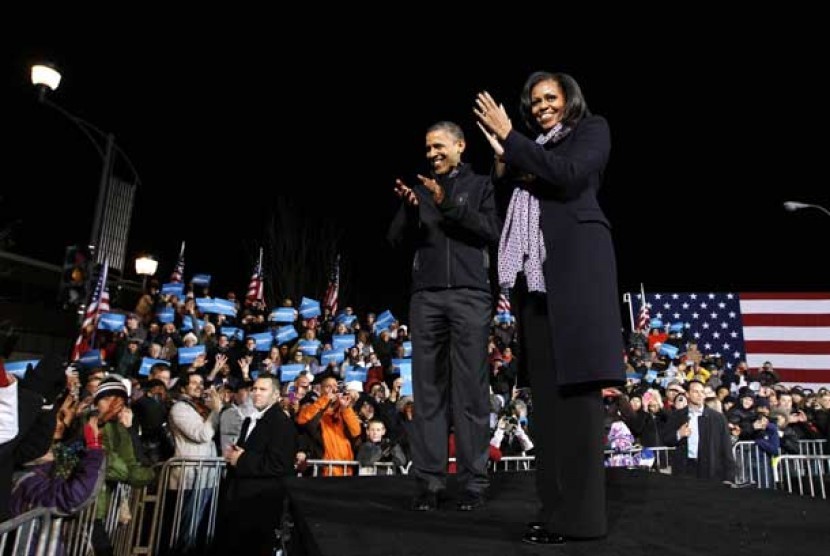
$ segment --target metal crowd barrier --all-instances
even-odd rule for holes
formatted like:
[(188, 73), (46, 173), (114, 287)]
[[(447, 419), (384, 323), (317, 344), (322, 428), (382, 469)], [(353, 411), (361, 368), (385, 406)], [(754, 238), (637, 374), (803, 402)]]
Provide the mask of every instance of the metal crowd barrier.
[(535, 456), (521, 455), (523, 456), (504, 456), (498, 461), (492, 461), (491, 464), (493, 472), (510, 472), (527, 471), (535, 469)]
[(149, 546), (152, 546), (154, 555), (160, 548), (166, 551), (175, 550), (193, 550), (193, 545), (200, 545), (204, 549), (212, 544), (216, 528), (216, 519), (219, 500), (220, 485), (225, 471), (225, 461), (221, 458), (192, 458), (176, 457), (164, 462), (153, 500), (155, 506), (149, 533)]
[(773, 468), (772, 457), (768, 454), (762, 451), (754, 441), (739, 441), (733, 447), (733, 454), (736, 466), (736, 472), (735, 483), (739, 485), (754, 484), (759, 488), (766, 488), (770, 489), (775, 487), (776, 479)]
[(98, 495), (105, 481), (106, 457), (102, 461), (97, 480), (91, 495), (86, 501), (76, 508), (74, 513), (68, 515), (53, 510), (53, 520), (52, 524), (50, 554), (55, 553), (58, 542), (62, 543), (64, 556), (84, 556), (92, 553), (92, 532), (97, 504)]
[(809, 456), (816, 455), (825, 455), (825, 447), (827, 444), (827, 440), (820, 439), (818, 440), (798, 440), (799, 450), (799, 455)]
[(51, 520), (51, 514), (48, 508), (36, 508), (11, 519), (0, 523), (0, 554), (6, 554), (26, 556), (46, 556), (50, 548)]
[(830, 468), (830, 455), (785, 455), (777, 458), (774, 463), (776, 473), (779, 479), (778, 487), (792, 494), (806, 495), (827, 500), (827, 481), (830, 474), (824, 470)]
[(654, 453), (655, 461), (651, 469), (666, 474), (671, 474), (671, 467), (670, 452), (674, 452), (675, 447), (660, 446), (658, 447), (645, 447)]
[[(311, 476), (315, 477), (322, 476), (349, 476), (349, 470), (352, 470), (352, 474), (357, 476), (359, 467), (358, 462), (353, 460), (320, 460), (310, 459), (305, 462), (311, 470)], [(338, 475), (334, 475), (335, 470), (342, 472)]]
[[(390, 462), (377, 462), (371, 467), (360, 467), (356, 460), (331, 460), (309, 459), (306, 463), (312, 477), (325, 476), (352, 476), (347, 473), (349, 469), (353, 470), (353, 475), (391, 475), (400, 474), (407, 475), (412, 462), (408, 462), (405, 467), (396, 467), (394, 463)], [(335, 469), (341, 472), (337, 475), (333, 474)], [(298, 476), (304, 476), (306, 473), (298, 473)], [(451, 457), (449, 461), (455, 461)]]

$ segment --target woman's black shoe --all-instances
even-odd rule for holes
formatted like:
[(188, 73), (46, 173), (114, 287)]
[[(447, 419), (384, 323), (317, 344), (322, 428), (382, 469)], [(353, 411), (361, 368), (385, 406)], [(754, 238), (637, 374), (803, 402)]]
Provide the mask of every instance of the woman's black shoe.
[(522, 538), (523, 542), (531, 544), (546, 545), (560, 545), (565, 544), (565, 540), (563, 536), (557, 533), (550, 533), (541, 522), (531, 522)]

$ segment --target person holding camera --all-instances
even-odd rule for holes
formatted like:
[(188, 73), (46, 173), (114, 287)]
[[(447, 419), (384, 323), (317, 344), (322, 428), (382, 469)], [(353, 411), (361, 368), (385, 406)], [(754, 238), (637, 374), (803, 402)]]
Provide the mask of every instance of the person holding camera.
[(523, 455), (535, 447), (526, 431), (527, 421), (525, 403), (517, 399), (508, 405), (503, 416), (499, 420), (490, 444), (494, 447), (498, 448), (503, 456), (514, 456)]
[[(315, 402), (301, 405), (296, 421), (298, 425), (314, 436), (322, 444), (323, 460), (338, 461), (354, 461), (353, 443), (361, 436), (361, 426), (359, 420), (352, 407), (354, 402), (353, 397), (347, 392), (339, 392), (336, 377), (328, 376), (322, 380), (320, 396)], [(352, 469), (334, 466), (323, 470), (323, 475), (330, 476), (352, 475)]]

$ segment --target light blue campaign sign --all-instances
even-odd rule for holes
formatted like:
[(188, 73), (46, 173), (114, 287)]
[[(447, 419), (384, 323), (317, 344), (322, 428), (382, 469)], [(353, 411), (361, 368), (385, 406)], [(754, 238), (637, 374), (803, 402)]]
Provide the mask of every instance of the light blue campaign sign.
[(303, 308), (299, 310), (300, 315), (305, 319), (307, 319), (321, 315), (322, 312), (319, 303), (318, 305), (310, 306)]
[(286, 325), (281, 327), (277, 330), (276, 337), (278, 344), (283, 344), (288, 342), (298, 337), (298, 334), (294, 326), (290, 325)]
[(401, 362), (395, 364), (399, 370), (402, 380), (401, 395), (413, 395), (412, 384), (412, 371), (411, 360), (399, 359), (395, 360), (396, 361)]
[(204, 286), (209, 286), (211, 279), (211, 275), (207, 274), (196, 274), (192, 277), (191, 282), (193, 285)]
[(280, 382), (285, 383), (295, 380), (301, 371), (305, 370), (305, 365), (301, 364), (285, 364), (280, 367)]
[(247, 337), (255, 339), (256, 343), (255, 351), (269, 351), (272, 345), (274, 337), (271, 332), (263, 332), (261, 333), (251, 334)]
[(101, 357), (100, 350), (89, 350), (82, 355), (78, 361), (81, 366), (88, 367), (95, 367), (102, 366), (104, 363)]
[(291, 307), (281, 307), (272, 311), (269, 317), (269, 321), (280, 323), (293, 323), (296, 319), (295, 309)]
[(332, 360), (337, 363), (341, 363), (345, 358), (345, 353), (341, 350), (337, 350), (333, 349), (328, 351), (323, 352), (321, 356), (321, 364), (325, 366), (329, 364)]
[(311, 356), (316, 356), (320, 348), (321, 344), (319, 340), (299, 340), (298, 345), (300, 350), (304, 355)]
[(143, 357), (141, 365), (138, 372), (139, 376), (148, 377), (151, 367), (157, 364), (161, 364), (165, 365), (169, 367), (171, 362), (161, 359), (155, 359), (147, 357)]
[(657, 377), (657, 371), (652, 369), (652, 370), (647, 371), (645, 374), (644, 379), (647, 383), (651, 383), (655, 381)]
[(386, 310), (379, 315), (376, 319), (375, 325), (377, 329), (388, 328), (388, 326), (394, 322), (395, 318), (390, 310)]
[(174, 322), (174, 311), (172, 307), (164, 307), (157, 312), (156, 316), (160, 323), (170, 323)]
[(217, 313), (214, 299), (205, 297), (206, 298), (196, 298), (195, 301), (198, 308), (202, 313)]
[(300, 310), (313, 307), (320, 307), (320, 302), (311, 298), (303, 297), (300, 304)]
[(179, 364), (183, 365), (192, 363), (198, 355), (205, 354), (205, 346), (203, 345), (188, 348), (184, 347), (178, 349), (178, 354)]
[(119, 331), (125, 327), (126, 315), (117, 313), (104, 313), (99, 316), (98, 329), (102, 330)]
[(671, 359), (675, 358), (680, 348), (670, 344), (662, 343), (659, 349), (659, 354), (664, 355)]
[(354, 367), (344, 373), (344, 378), (345, 382), (358, 381), (364, 383), (366, 382), (368, 371), (366, 368), (358, 367)]
[[(180, 331), (188, 331), (193, 330), (193, 326), (192, 321), (195, 317), (190, 316), (183, 319), (181, 324)], [(196, 321), (201, 331), (204, 328), (205, 322), (204, 320), (196, 319)]]
[(351, 335), (334, 335), (332, 345), (333, 343), (333, 349), (342, 351), (346, 350), (355, 345), (356, 342), (354, 333)]
[(184, 298), (184, 284), (176, 282), (172, 282), (170, 283), (166, 283), (162, 285), (161, 293), (164, 295), (175, 295), (180, 298)]
[(235, 327), (226, 326), (222, 326), (220, 329), (220, 333), (226, 335), (229, 340), (232, 339), (243, 340), (243, 330), (239, 328)]
[(404, 352), (404, 356), (408, 358), (413, 356), (412, 355), (412, 342), (410, 341), (405, 341), (404, 343), (403, 341)]
[(24, 360), (5, 362), (5, 370), (19, 379), (24, 378), (30, 364), (33, 369), (37, 366), (40, 360), (38, 359), (31, 360)]
[(350, 315), (342, 313), (336, 317), (335, 320), (336, 323), (342, 323), (347, 326), (351, 326), (356, 319), (356, 315)]
[(221, 314), (234, 317), (237, 315), (237, 311), (235, 303), (230, 300), (217, 298), (212, 301), (214, 301), (215, 313)]

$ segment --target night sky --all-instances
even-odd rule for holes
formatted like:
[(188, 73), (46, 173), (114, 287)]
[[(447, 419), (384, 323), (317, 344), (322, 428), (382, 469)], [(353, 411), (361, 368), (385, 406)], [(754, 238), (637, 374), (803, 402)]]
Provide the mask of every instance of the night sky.
[(830, 275), (825, 269), (830, 217), (816, 210), (785, 213), (781, 202), (791, 200), (828, 205), (826, 158), (828, 120), (820, 88), (823, 46), (804, 37), (784, 51), (760, 37), (731, 48), (710, 43), (705, 50), (665, 41), (605, 42), (601, 55), (577, 54), (577, 48), (506, 48), (503, 40), (494, 54), (483, 55), (470, 40), (421, 41), (414, 47), (398, 47), (386, 37), (316, 44), (326, 56), (308, 55), (309, 44), (245, 44), (182, 36), (158, 42), (128, 41), (81, 47), (70, 42), (45, 45), (23, 41), (5, 50), (3, 121), (6, 149), (0, 205), (0, 228), (20, 219), (14, 230), (14, 252), (59, 265), (65, 245), (85, 242), (89, 236), (101, 161), (86, 138), (63, 116), (38, 102), (27, 71), (30, 64), (48, 59), (63, 71), (63, 85), (49, 98), (109, 133), (135, 164), (144, 185), (138, 190), (127, 259), (149, 250), (160, 259), (159, 277), (167, 280), (181, 241), (187, 240), (186, 273), (212, 272), (217, 292), (244, 292), (267, 214), (276, 195), (289, 199), (313, 219), (334, 219), (343, 232), (341, 252), (350, 270), (343, 301), (362, 309), (403, 311), (410, 256), (386, 246), (384, 234), (398, 202), (392, 191), (396, 176), (410, 182), (425, 169), (423, 132), (433, 122), (446, 119), (458, 122), (468, 134), (467, 160), (480, 172), (488, 171), (492, 152), (473, 123), (472, 107), (475, 94), (485, 88), (504, 104), (518, 124), (518, 95), (526, 75), (537, 69), (569, 72), (579, 81), (592, 111), (608, 118), (612, 131), (612, 156), (601, 201), (614, 227), (621, 292), (645, 286), (648, 291), (691, 290), (781, 291), (830, 289)]

